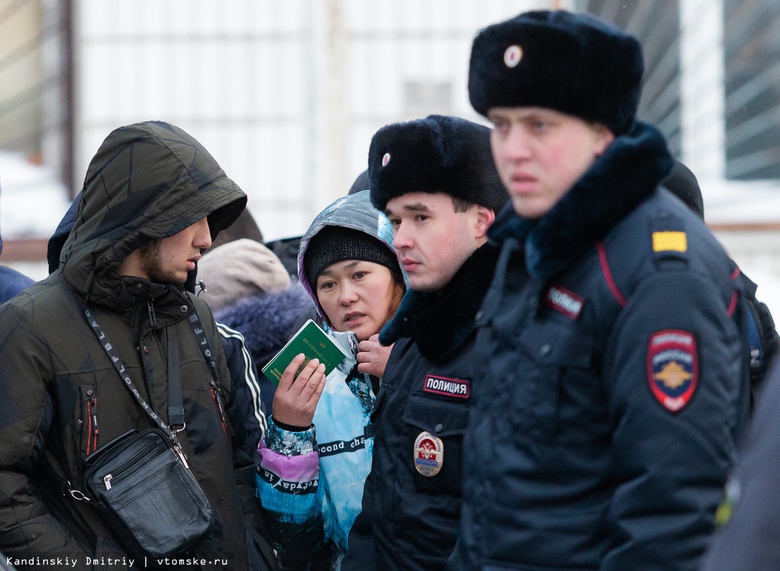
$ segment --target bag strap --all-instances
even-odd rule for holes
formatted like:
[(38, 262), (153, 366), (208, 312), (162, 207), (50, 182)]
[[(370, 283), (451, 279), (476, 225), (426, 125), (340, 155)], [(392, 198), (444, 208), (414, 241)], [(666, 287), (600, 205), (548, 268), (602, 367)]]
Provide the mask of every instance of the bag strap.
[[(165, 423), (143, 399), (126, 370), (124, 364), (97, 320), (88, 307), (85, 307), (84, 311), (87, 319), (105, 352), (109, 357), (123, 381), (143, 409), (169, 438), (175, 451), (180, 456), (186, 468), (190, 468), (176, 434), (183, 426), (175, 432)], [(169, 379), (169, 383), (178, 381), (178, 391), (181, 396), (181, 375), (176, 375), (174, 379)], [(169, 358), (170, 356), (170, 348), (174, 340), (169, 338)]]
[(182, 386), (180, 357), (178, 349), (178, 341), (175, 330), (171, 328), (168, 332), (168, 422), (170, 427), (175, 427), (177, 432), (184, 429), (186, 425), (184, 417), (183, 392)]
[(198, 344), (209, 367), (211, 374), (210, 384), (218, 409), (220, 415), (220, 419), (227, 436), (227, 418), (226, 411), (222, 395), (222, 389), (219, 377), (217, 365), (204, 330), (201, 326), (200, 319), (196, 309), (193, 308), (193, 312), (189, 315), (188, 319), (194, 335)]

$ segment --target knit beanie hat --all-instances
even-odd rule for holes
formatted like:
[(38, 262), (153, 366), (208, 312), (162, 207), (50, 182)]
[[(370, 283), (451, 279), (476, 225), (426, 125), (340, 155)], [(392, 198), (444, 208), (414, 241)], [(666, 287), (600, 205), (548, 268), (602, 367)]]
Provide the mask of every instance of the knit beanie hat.
[(389, 248), (377, 239), (364, 232), (349, 228), (337, 226), (326, 226), (312, 237), (304, 255), (304, 266), (306, 278), (312, 289), (316, 289), (316, 281), (320, 274), (329, 266), (335, 263), (346, 260), (360, 260), (372, 262), (385, 266), (395, 274), (400, 274), (400, 267), (395, 253)]
[(227, 243), (208, 251), (198, 263), (198, 278), (204, 282), (207, 289), (199, 294), (209, 304), (213, 312), (226, 307), (245, 297), (283, 290), (291, 285), (291, 277), (278, 257), (261, 243), (251, 239), (244, 238)]
[(520, 14), (514, 18), (485, 28), (474, 38), (471, 54), (468, 87), (471, 104), (476, 111), (485, 116), (491, 107), (545, 107), (605, 125), (617, 136), (628, 131), (634, 121), (640, 96), (640, 83), (644, 68), (641, 46), (636, 38), (601, 20), (585, 14), (577, 14), (561, 11), (533, 11)]
[(375, 133), (370, 144), (368, 165), (370, 196), (373, 205), (383, 212), (389, 200), (411, 192), (443, 193), (462, 200), (498, 211), (508, 199), (508, 195), (496, 171), (490, 147), (490, 128), (459, 118), (436, 115), (431, 115), (423, 119), (387, 125)]

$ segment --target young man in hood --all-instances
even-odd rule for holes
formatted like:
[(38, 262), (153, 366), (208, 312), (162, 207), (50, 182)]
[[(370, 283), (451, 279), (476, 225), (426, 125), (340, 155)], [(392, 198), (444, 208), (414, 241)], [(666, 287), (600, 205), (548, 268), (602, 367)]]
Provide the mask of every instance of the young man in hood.
[(489, 232), (502, 249), (493, 282), (481, 309), (477, 346), (482, 373), (464, 444), (472, 455), (465, 476), (460, 541), (448, 569), (496, 568), (606, 570), (695, 569), (712, 531), (715, 512), (748, 410), (749, 392), (738, 270), (697, 215), (659, 185), (673, 165), (661, 132), (635, 118), (643, 69), (641, 47), (635, 38), (593, 17), (561, 11), (536, 11), (486, 28), (473, 40), (468, 91), (473, 107), (492, 122), (491, 146), (497, 168), (514, 206), (502, 212)]
[[(215, 517), (210, 529), (184, 552), (172, 555), (194, 568), (212, 568), (213, 563), (232, 569), (270, 569), (263, 559), (253, 525), (260, 517), (253, 494), (253, 464), (234, 437), (235, 398), (215, 324), (208, 306), (183, 288), (188, 276), (219, 231), (230, 225), (245, 207), (246, 196), (203, 147), (185, 131), (162, 122), (145, 122), (118, 128), (106, 138), (89, 166), (75, 224), (61, 251), (58, 270), (0, 308), (0, 399), (4, 421), (0, 435), (0, 483), (5, 499), (0, 506), (0, 550), (16, 567), (27, 568), (39, 560), (66, 559), (82, 570), (131, 559), (115, 526), (106, 523), (92, 501), (83, 500), (84, 457), (128, 431), (156, 426), (113, 365), (117, 355), (141, 397), (165, 424), (180, 428), (176, 436)], [(172, 374), (180, 378), (182, 410), (169, 406), (176, 397), (168, 391)], [(110, 341), (112, 356), (98, 337), (86, 309)], [(163, 567), (165, 563), (149, 560), (146, 565)]]
[(342, 569), (396, 569), (429, 571), (442, 568), (455, 545), (460, 508), (462, 470), (467, 452), (462, 447), (462, 437), (471, 403), (470, 388), (480, 381), (482, 364), (473, 357), (474, 319), (493, 272), (497, 251), (487, 244), (487, 230), (507, 198), (493, 165), (489, 145), (489, 129), (462, 119), (433, 115), (424, 119), (385, 126), (374, 135), (369, 150), (369, 184), (372, 203), (386, 214), (394, 228), (393, 244), (410, 286), (397, 313), (376, 338), (362, 342), (358, 359), (366, 370), (372, 366), (369, 350), (377, 343), (394, 346), (385, 369), (374, 420), (379, 427), (375, 438), (373, 464), (363, 495), (363, 509), (350, 532), (348, 554)]

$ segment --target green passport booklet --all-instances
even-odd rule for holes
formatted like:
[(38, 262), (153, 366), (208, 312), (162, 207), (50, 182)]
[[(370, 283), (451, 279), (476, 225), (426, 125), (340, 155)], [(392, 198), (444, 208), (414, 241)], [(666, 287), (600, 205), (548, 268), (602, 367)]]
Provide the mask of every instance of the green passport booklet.
[(262, 369), (263, 374), (275, 384), (278, 384), (285, 369), (297, 354), (303, 353), (306, 357), (301, 368), (312, 359), (317, 358), (325, 365), (326, 376), (346, 357), (345, 352), (310, 318), (293, 336), (279, 352)]

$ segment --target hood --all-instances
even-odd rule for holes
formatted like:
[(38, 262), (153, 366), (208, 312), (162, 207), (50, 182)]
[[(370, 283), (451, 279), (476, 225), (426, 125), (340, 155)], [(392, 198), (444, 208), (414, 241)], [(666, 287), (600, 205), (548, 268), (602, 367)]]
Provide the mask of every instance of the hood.
[(92, 283), (104, 273), (117, 267), (128, 255), (150, 239), (162, 239), (177, 233), (207, 216), (213, 238), (237, 218), (246, 205), (246, 195), (224, 172), (215, 160), (200, 143), (182, 129), (163, 122), (144, 122), (118, 128), (108, 135), (89, 165), (74, 225), (63, 246), (60, 261), (62, 275), (72, 288), (89, 296)]
[[(301, 239), (297, 259), (299, 280), (313, 301), (321, 318), (330, 325), (317, 299), (314, 289), (314, 284), (309, 283), (306, 277), (304, 269), (304, 262), (309, 243), (315, 235), (327, 226), (334, 226), (348, 228), (363, 232), (385, 244), (394, 254), (392, 226), (384, 214), (372, 206), (370, 199), (370, 194), (368, 190), (363, 190), (343, 197), (330, 204), (316, 217)], [(405, 276), (399, 265), (399, 273)]]

